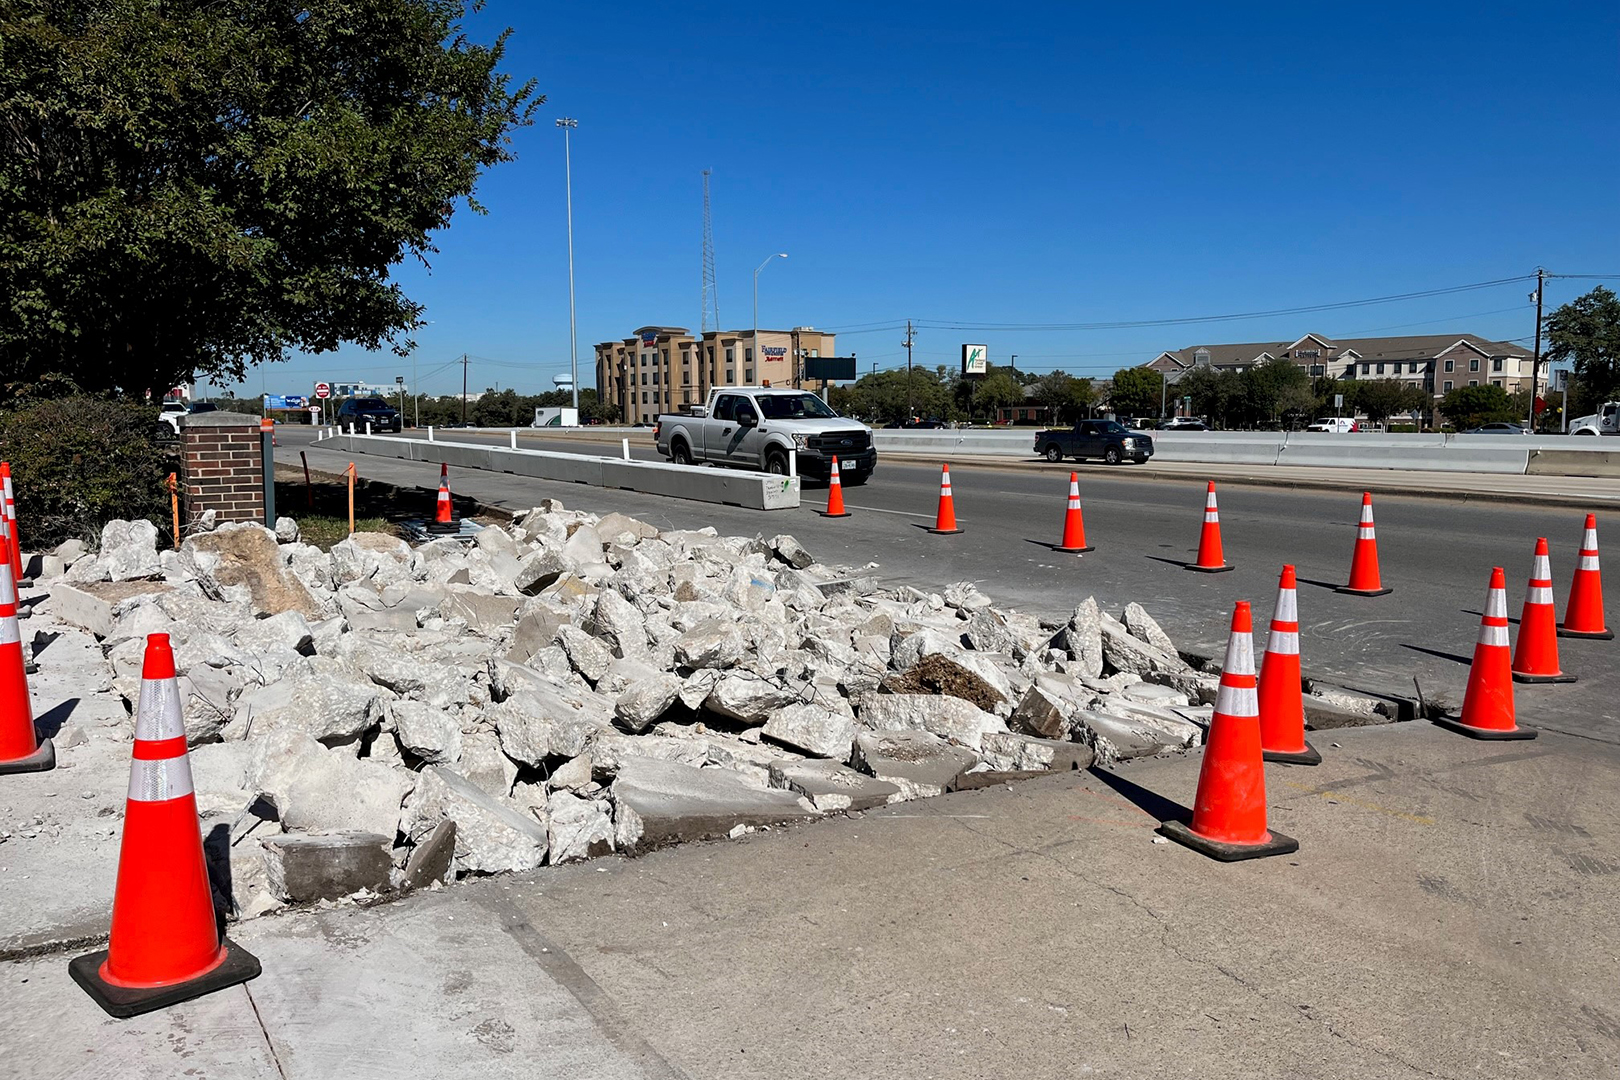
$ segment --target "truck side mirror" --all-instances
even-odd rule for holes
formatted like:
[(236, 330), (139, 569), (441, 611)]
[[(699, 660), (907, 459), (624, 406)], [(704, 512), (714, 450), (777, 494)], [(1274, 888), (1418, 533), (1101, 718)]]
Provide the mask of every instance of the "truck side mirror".
[(757, 417), (751, 412), (746, 412), (738, 417), (736, 421), (739, 427), (747, 428), (754, 427), (757, 423)]

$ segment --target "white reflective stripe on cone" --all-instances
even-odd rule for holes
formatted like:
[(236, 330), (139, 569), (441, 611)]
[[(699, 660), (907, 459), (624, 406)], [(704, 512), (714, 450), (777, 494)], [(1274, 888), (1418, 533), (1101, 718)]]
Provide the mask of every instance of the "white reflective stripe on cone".
[[(17, 594), (12, 575), (12, 568), (8, 558), (0, 561), (0, 605), (13, 606), (17, 603)], [(8, 542), (9, 538), (0, 533), (0, 542)]]
[(1534, 557), (1531, 579), (1534, 581), (1551, 579), (1550, 560), (1548, 556), (1540, 555)]
[(1482, 624), (1478, 641), (1480, 645), (1507, 647), (1509, 643), (1508, 628), (1504, 626), (1496, 626), (1488, 624)]
[(183, 737), (185, 733), (177, 683), (174, 679), (143, 680), (138, 701), (134, 738), (144, 741), (157, 741)]
[(1222, 673), (1238, 676), (1254, 676), (1256, 672), (1254, 659), (1252, 635), (1248, 633), (1233, 633), (1229, 637)]
[(1375, 539), (1375, 530), (1372, 525), (1364, 524), (1358, 527), (1358, 540), (1371, 540)]
[(133, 761), (127, 798), (133, 802), (162, 802), (192, 794), (194, 789), (188, 756), (183, 753), (178, 757), (156, 760), (137, 759)]
[(1273, 616), (1273, 621), (1298, 623), (1297, 600), (1297, 592), (1291, 588), (1279, 592), (1277, 606)]
[(1577, 568), (1582, 571), (1597, 571), (1600, 569), (1598, 556), (1595, 554), (1581, 554)]
[(1507, 616), (1507, 608), (1505, 591), (1501, 589), (1491, 589), (1488, 594), (1486, 616), (1490, 618), (1500, 618), (1505, 620)]
[(1554, 601), (1550, 584), (1543, 586), (1532, 585), (1527, 591), (1527, 603), (1533, 605), (1552, 605)]
[(1582, 549), (1587, 550), (1596, 551), (1598, 545), (1596, 533), (1596, 529), (1586, 529), (1583, 534)]
[(1259, 716), (1257, 689), (1253, 687), (1233, 687), (1222, 685), (1219, 689), (1215, 712), (1235, 718), (1254, 718)]
[(1299, 633), (1295, 631), (1289, 631), (1271, 630), (1266, 651), (1280, 655), (1299, 655)]
[(14, 612), (0, 614), (0, 646), (15, 644), (20, 645), (20, 637), (18, 621)]

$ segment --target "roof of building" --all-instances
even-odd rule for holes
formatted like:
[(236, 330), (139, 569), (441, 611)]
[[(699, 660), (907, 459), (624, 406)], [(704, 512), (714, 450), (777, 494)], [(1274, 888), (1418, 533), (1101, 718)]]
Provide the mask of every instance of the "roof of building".
[[(1495, 341), (1465, 333), (1452, 334), (1334, 339), (1318, 334), (1308, 334), (1294, 341), (1214, 344), (1196, 345), (1159, 354), (1154, 360), (1167, 358), (1186, 367), (1193, 367), (1200, 351), (1207, 351), (1210, 365), (1218, 367), (1252, 364), (1266, 358), (1318, 362), (1354, 358), (1358, 360), (1421, 360), (1439, 357), (1459, 345), (1488, 357), (1528, 356), (1530, 350), (1511, 343)], [(1310, 355), (1315, 349), (1320, 355)]]

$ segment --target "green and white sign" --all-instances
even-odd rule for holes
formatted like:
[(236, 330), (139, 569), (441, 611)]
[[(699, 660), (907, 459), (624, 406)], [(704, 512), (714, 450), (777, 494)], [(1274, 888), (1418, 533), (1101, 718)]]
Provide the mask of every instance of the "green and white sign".
[(962, 349), (962, 374), (968, 376), (983, 376), (987, 374), (988, 368), (988, 346), (980, 344), (963, 344)]

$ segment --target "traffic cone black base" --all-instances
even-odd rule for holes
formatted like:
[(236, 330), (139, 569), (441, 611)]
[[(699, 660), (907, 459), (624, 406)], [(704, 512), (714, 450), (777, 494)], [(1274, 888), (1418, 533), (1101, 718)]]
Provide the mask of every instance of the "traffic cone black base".
[(852, 516), (852, 513), (847, 511), (837, 513), (833, 513), (825, 511), (818, 511), (817, 514), (824, 518), (846, 518)]
[(1580, 638), (1604, 640), (1612, 640), (1615, 636), (1614, 631), (1606, 629), (1598, 632), (1587, 632), (1567, 630), (1560, 625), (1557, 629), (1557, 636), (1564, 638)]
[(55, 768), (56, 762), (54, 746), (51, 740), (42, 738), (36, 751), (26, 757), (0, 762), (0, 775), (49, 771)]
[(1186, 823), (1172, 820), (1161, 823), (1156, 831), (1163, 836), (1218, 861), (1232, 862), (1293, 853), (1299, 849), (1298, 840), (1268, 829), (1268, 839), (1258, 844), (1235, 844), (1212, 840), (1194, 833)]
[(1368, 597), (1385, 595), (1394, 592), (1393, 587), (1383, 587), (1375, 589), (1354, 589), (1347, 586), (1334, 588), (1334, 591), (1338, 593)]
[(1531, 675), (1514, 672), (1510, 674), (1514, 682), (1535, 684), (1552, 683), (1573, 683), (1577, 681), (1577, 676), (1566, 673), (1561, 673), (1553, 675)]
[(137, 988), (115, 985), (102, 978), (100, 970), (109, 953), (104, 949), (75, 958), (68, 964), (71, 977), (105, 1012), (116, 1018), (128, 1018), (187, 1001), (252, 979), (261, 974), (261, 964), (255, 956), (227, 938), (222, 943), (226, 956), (219, 965), (195, 978), (166, 986)]
[(458, 534), (462, 527), (460, 521), (456, 520), (448, 523), (427, 522), (425, 527), (427, 532), (442, 535)]
[(1322, 760), (1320, 753), (1306, 741), (1304, 752), (1263, 751), (1262, 757), (1265, 762), (1311, 766), (1319, 765)]
[(942, 529), (930, 527), (925, 530), (936, 535), (954, 535), (963, 533), (965, 531), (959, 528), (949, 529)]
[(1216, 566), (1202, 566), (1195, 563), (1197, 562), (1191, 562), (1184, 564), (1186, 569), (1192, 571), (1211, 574), (1231, 571), (1235, 569), (1235, 565), (1227, 564)]
[(1096, 550), (1094, 546), (1074, 547), (1069, 547), (1053, 546), (1052, 551), (1059, 553), (1070, 553), (1075, 554), (1088, 553)]
[(1447, 716), (1435, 719), (1433, 723), (1443, 728), (1481, 741), (1502, 741), (1529, 740), (1537, 737), (1538, 731), (1520, 726), (1506, 730), (1481, 728), (1463, 724), (1456, 718)]

